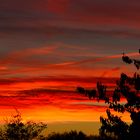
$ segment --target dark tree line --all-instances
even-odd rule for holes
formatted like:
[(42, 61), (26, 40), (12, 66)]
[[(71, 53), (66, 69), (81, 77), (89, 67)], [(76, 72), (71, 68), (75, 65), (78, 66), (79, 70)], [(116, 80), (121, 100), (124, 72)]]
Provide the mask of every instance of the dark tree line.
[[(100, 117), (101, 126), (99, 130), (99, 132), (103, 139), (107, 139), (108, 136), (112, 136), (120, 140), (125, 140), (130, 139), (139, 140), (140, 138), (140, 76), (138, 72), (135, 72), (133, 76), (131, 77), (124, 73), (121, 74), (119, 80), (116, 81), (116, 86), (112, 94), (112, 99), (108, 98), (106, 92), (106, 86), (99, 82), (97, 82), (97, 90), (93, 91), (97, 94), (94, 94), (94, 98), (96, 98), (99, 100), (104, 100), (109, 106), (107, 110), (106, 109), (107, 116), (106, 118), (102, 117)], [(140, 61), (135, 59), (132, 59), (123, 53), (122, 60), (124, 62), (127, 64), (133, 64), (139, 71), (140, 67)], [(111, 111), (113, 110), (120, 113), (128, 112), (130, 116), (132, 123), (130, 124), (125, 123), (127, 122), (122, 121), (121, 117), (112, 114)], [(85, 94), (87, 90), (82, 87), (78, 87), (77, 90), (80, 93)], [(124, 98), (126, 99), (126, 103), (122, 104), (120, 100), (122, 96)], [(92, 93), (88, 93), (88, 97), (92, 96), (90, 94)]]

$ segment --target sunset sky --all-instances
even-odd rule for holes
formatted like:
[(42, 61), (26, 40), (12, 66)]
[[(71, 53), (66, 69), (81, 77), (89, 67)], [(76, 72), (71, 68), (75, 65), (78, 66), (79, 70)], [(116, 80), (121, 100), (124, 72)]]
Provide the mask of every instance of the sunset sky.
[(123, 51), (132, 57), (138, 57), (138, 50), (140, 46), (140, 1), (136, 0), (123, 0), (119, 1), (107, 0), (0, 0), (0, 118), (2, 123), (3, 118), (13, 113), (15, 108), (20, 110), (23, 115), (25, 120), (30, 120), (52, 122), (56, 122), (81, 121), (79, 122), (99, 121), (100, 115), (104, 114), (106, 104), (101, 102), (91, 101), (87, 98), (74, 92), (77, 86), (83, 86), (88, 88), (95, 87), (97, 81), (100, 80), (110, 87), (114, 86), (116, 78), (123, 72), (130, 74), (136, 70), (135, 67), (126, 65), (122, 62), (121, 58)]

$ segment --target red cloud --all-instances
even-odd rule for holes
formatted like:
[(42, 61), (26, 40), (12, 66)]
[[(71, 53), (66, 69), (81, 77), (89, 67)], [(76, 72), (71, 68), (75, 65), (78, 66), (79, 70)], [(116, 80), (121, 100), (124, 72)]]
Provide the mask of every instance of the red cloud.
[(47, 10), (50, 12), (57, 14), (65, 14), (65, 12), (67, 12), (70, 7), (69, 8), (70, 4), (70, 0), (54, 0), (56, 1), (52, 0), (48, 0), (47, 3)]
[[(1, 75), (11, 75), (20, 74), (24, 74), (32, 76), (38, 74), (38, 75), (42, 74), (46, 74), (48, 72), (52, 75), (73, 75), (71, 74), (76, 75), (82, 76), (80, 75), (87, 76), (98, 76), (102, 75), (103, 71), (107, 71), (107, 73), (111, 76), (115, 76), (119, 75), (120, 72), (115, 69), (116, 72), (114, 73), (117, 75), (113, 75), (115, 74), (111, 72), (114, 71), (114, 70), (103, 68), (105, 66), (102, 66), (102, 70), (100, 67), (98, 68), (93, 67), (89, 68), (87, 68), (80, 65), (82, 65), (90, 63), (97, 64), (100, 62), (104, 62), (108, 60), (117, 59), (115, 58), (120, 58), (122, 57), (121, 53), (120, 55), (114, 55), (96, 58), (86, 59), (87, 60), (71, 61), (53, 64), (44, 65), (44, 63), (40, 63), (36, 61), (27, 61), (27, 60), (26, 56), (31, 55), (35, 55), (47, 53), (53, 53), (54, 50), (55, 52), (56, 47), (52, 47), (54, 48), (48, 48), (44, 50), (44, 48), (36, 49), (26, 49), (28, 50), (18, 52), (12, 54), (4, 60), (1, 60), (1, 64), (5, 64), (6, 65), (10, 64), (17, 65), (15, 64), (20, 64), (21, 67), (19, 67), (15, 69), (8, 69), (8, 66), (6, 69), (2, 69), (0, 72)], [(131, 56), (137, 56), (140, 54), (138, 53), (129, 53), (126, 55)], [(32, 66), (35, 62), (36, 66)], [(20, 59), (21, 57), (23, 60), (22, 62)], [(26, 53), (26, 51), (30, 51)]]

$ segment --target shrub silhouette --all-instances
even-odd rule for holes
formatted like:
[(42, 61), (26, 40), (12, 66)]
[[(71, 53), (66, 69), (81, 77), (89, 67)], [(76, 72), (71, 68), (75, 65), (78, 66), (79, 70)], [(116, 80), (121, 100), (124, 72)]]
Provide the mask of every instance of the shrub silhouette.
[(22, 122), (22, 118), (20, 113), (16, 110), (16, 115), (13, 115), (11, 120), (7, 122), (6, 123), (4, 126), (5, 127), (1, 129), (0, 134), (0, 140), (32, 140), (36, 138), (39, 138), (41, 133), (47, 126), (46, 124), (42, 123), (36, 123), (29, 121), (31, 122), (24, 123)]
[(53, 133), (49, 135), (48, 136), (47, 140), (87, 140), (87, 137), (83, 132), (79, 131), (81, 132), (73, 131), (69, 131), (71, 132), (66, 132), (62, 134), (58, 133)]
[[(116, 87), (115, 87), (111, 100), (106, 94), (106, 86), (99, 82), (97, 82), (98, 98), (100, 100), (104, 100), (106, 104), (107, 102), (109, 105), (108, 109), (106, 110), (107, 116), (107, 118), (101, 117), (100, 116), (101, 127), (99, 130), (100, 135), (102, 138), (103, 139), (107, 139), (108, 136), (112, 136), (117, 139), (122, 140), (130, 139), (131, 140), (133, 139), (138, 140), (140, 139), (140, 76), (137, 71), (136, 71), (132, 77), (127, 76), (125, 73), (122, 73), (119, 80), (117, 81), (116, 82)], [(130, 125), (125, 122), (121, 120), (121, 117), (112, 114), (111, 111), (112, 110), (113, 110), (120, 113), (128, 112), (132, 121), (132, 122)], [(127, 64), (133, 64), (139, 71), (140, 65), (140, 61), (135, 59), (131, 59), (131, 58), (127, 56), (123, 53), (122, 60)], [(127, 103), (123, 104), (120, 101), (121, 96), (125, 98)]]
[[(49, 136), (41, 140), (106, 140), (100, 136), (92, 135), (88, 136), (84, 134), (84, 133), (80, 131), (80, 132), (75, 131), (71, 131), (69, 132), (65, 132), (61, 134), (59, 133), (52, 133), (48, 135)], [(111, 136), (107, 136), (106, 139), (107, 140), (117, 140), (115, 138)]]

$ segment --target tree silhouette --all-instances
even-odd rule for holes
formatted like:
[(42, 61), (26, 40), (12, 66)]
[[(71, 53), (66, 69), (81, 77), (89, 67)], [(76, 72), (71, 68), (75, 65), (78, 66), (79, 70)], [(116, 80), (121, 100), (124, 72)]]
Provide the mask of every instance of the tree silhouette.
[[(112, 94), (112, 99), (108, 98), (106, 94), (106, 86), (99, 82), (97, 82), (98, 99), (100, 100), (104, 100), (106, 104), (107, 102), (109, 105), (108, 109), (106, 110), (107, 116), (106, 118), (102, 117), (100, 117), (101, 126), (99, 130), (99, 132), (103, 139), (105, 139), (109, 136), (112, 136), (120, 140), (124, 140), (128, 139), (133, 140), (131, 139), (139, 140), (140, 138), (140, 76), (137, 71), (136, 71), (132, 77), (127, 76), (127, 74), (123, 73), (120, 76), (119, 80), (116, 81), (116, 86)], [(138, 71), (140, 68), (140, 60), (132, 59), (123, 53), (122, 60), (124, 62), (127, 64), (133, 64), (136, 68)], [(128, 124), (122, 120), (120, 116), (114, 115), (110, 112), (113, 110), (119, 113), (129, 112), (130, 116), (132, 123), (130, 124)], [(120, 100), (121, 96), (122, 97), (126, 99), (126, 102), (122, 104)], [(140, 49), (139, 52), (140, 54)]]
[(16, 111), (16, 115), (13, 115), (10, 121), (6, 122), (6, 124), (5, 124), (3, 129), (0, 130), (0, 140), (31, 140), (39, 138), (37, 139), (39, 139), (41, 133), (47, 126), (46, 124), (39, 122), (41, 123), (36, 123), (29, 121), (31, 122), (24, 123), (22, 122), (22, 118), (20, 112), (19, 113), (17, 109)]
[[(59, 133), (53, 133), (49, 134), (47, 138), (41, 139), (44, 140), (103, 140), (102, 137), (94, 135), (87, 136), (87, 135), (80, 131), (81, 132), (73, 131), (73, 130), (69, 132)], [(116, 140), (114, 138), (108, 137), (107, 136), (107, 140)]]
[(69, 132), (64, 132), (63, 134), (57, 133), (55, 133), (49, 134), (47, 140), (89, 140), (86, 135), (82, 132), (81, 131), (79, 132), (75, 131), (71, 131)]

